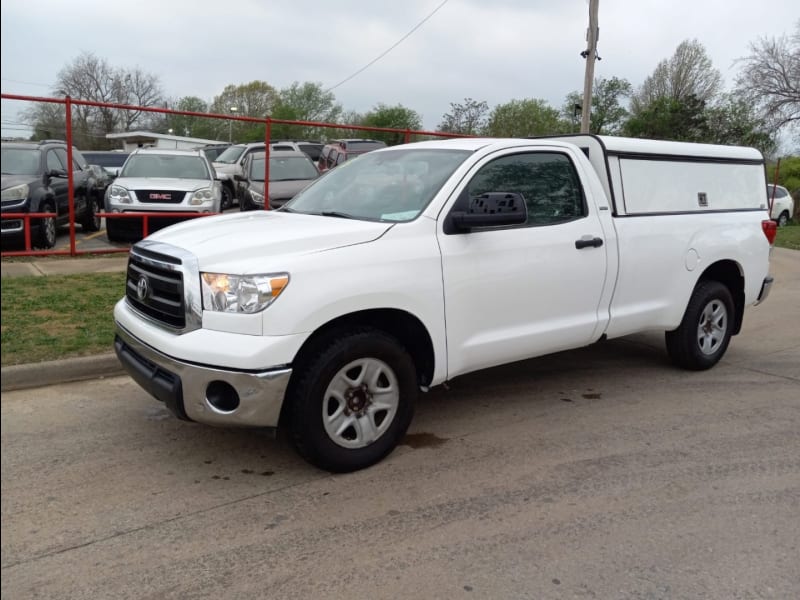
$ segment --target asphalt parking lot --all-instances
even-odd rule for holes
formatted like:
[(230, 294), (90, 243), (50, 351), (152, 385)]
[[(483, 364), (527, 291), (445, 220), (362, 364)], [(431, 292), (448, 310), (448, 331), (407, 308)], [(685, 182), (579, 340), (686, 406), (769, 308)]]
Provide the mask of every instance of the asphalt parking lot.
[(532, 598), (741, 598), (797, 598), (800, 585), (800, 253), (782, 249), (772, 257), (776, 284), (766, 304), (748, 310), (742, 335), (735, 338), (724, 360), (712, 370), (693, 374), (669, 367), (660, 334), (640, 335), (465, 376), (422, 397), (406, 442), (382, 463), (359, 473), (332, 476), (304, 464), (282, 438), (272, 439), (254, 431), (214, 429), (177, 421), (125, 376), (7, 393), (2, 395), (2, 596), (10, 598)]

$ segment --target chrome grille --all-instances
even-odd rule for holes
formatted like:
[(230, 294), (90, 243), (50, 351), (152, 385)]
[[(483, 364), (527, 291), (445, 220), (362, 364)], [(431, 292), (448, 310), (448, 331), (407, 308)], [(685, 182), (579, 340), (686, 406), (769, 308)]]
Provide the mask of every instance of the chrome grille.
[(134, 190), (136, 197), (139, 202), (148, 203), (173, 204), (180, 204), (186, 196), (187, 191), (169, 190)]
[(139, 311), (152, 318), (171, 327), (181, 329), (186, 326), (186, 310), (184, 304), (184, 284), (182, 271), (174, 268), (181, 263), (180, 259), (144, 250), (139, 248), (136, 252), (132, 250), (129, 256), (126, 283), (126, 296), (130, 304)]

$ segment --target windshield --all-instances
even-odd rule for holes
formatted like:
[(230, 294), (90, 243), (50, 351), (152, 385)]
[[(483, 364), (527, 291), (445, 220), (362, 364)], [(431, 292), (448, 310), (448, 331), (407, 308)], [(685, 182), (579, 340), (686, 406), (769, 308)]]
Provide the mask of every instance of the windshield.
[(241, 145), (234, 145), (236, 146), (231, 146), (224, 150), (214, 161), (215, 162), (227, 164), (234, 164), (239, 158), (245, 150), (245, 146)]
[[(316, 178), (319, 174), (317, 170), (307, 157), (303, 156), (295, 156), (297, 157), (274, 158), (270, 158), (270, 181), (310, 180)], [(250, 178), (255, 181), (264, 181), (265, 162), (264, 158), (252, 160), (250, 172)]]
[(15, 148), (2, 148), (2, 173), (10, 175), (36, 175), (39, 173), (40, 161), (39, 149)]
[(105, 167), (121, 167), (124, 163), (128, 156), (128, 153), (118, 152), (83, 152), (84, 158), (91, 164), (99, 165)]
[(180, 178), (185, 179), (211, 179), (203, 159), (198, 156), (187, 156), (144, 154), (131, 156), (125, 164), (119, 176), (122, 177)]
[(285, 205), (290, 211), (311, 214), (323, 214), (367, 220), (386, 221), (409, 221), (415, 219), (428, 204), (453, 172), (472, 152), (463, 150), (435, 149), (395, 149), (387, 151), (365, 154), (330, 171)]

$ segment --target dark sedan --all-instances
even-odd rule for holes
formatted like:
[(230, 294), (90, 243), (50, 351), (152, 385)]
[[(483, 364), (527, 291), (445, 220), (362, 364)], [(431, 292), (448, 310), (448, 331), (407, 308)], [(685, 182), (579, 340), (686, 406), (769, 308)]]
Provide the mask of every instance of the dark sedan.
[[(319, 176), (317, 168), (305, 153), (298, 151), (270, 151), (269, 194), (269, 209), (276, 209), (282, 206)], [(250, 155), (243, 166), (243, 175), (236, 174), (237, 188), (237, 196), (241, 211), (264, 208), (265, 152), (258, 152)]]

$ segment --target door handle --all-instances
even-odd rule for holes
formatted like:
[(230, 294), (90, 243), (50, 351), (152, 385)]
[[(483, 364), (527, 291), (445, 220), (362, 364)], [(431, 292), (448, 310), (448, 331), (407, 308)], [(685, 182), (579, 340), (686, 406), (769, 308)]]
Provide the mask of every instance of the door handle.
[(583, 249), (588, 247), (592, 247), (597, 248), (603, 246), (603, 240), (598, 237), (585, 236), (580, 239), (575, 241), (575, 245), (576, 249)]

